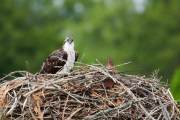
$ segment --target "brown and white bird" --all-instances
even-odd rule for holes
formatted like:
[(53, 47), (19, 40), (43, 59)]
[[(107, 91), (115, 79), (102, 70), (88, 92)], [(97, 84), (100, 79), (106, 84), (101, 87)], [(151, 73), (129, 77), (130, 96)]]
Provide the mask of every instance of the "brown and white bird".
[(44, 62), (40, 71), (41, 74), (68, 74), (70, 71), (74, 66), (75, 61), (77, 61), (78, 57), (78, 55), (74, 48), (74, 42), (72, 38), (68, 37), (65, 40), (65, 42), (62, 49), (59, 49), (51, 53), (48, 57)]

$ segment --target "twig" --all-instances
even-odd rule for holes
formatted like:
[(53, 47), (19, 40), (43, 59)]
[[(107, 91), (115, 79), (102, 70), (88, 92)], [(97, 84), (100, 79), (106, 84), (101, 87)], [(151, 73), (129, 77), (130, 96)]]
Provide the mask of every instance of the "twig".
[(83, 104), (83, 102), (82, 102), (75, 97), (70, 93), (65, 91), (66, 90), (61, 89), (60, 87), (55, 84), (52, 85), (60, 91), (64, 92), (65, 93), (76, 100), (78, 102), (81, 104)]
[(158, 100), (162, 109), (162, 113), (165, 120), (171, 120), (171, 119), (167, 110), (167, 109), (163, 104), (159, 98)]
[(66, 120), (71, 120), (72, 117), (81, 110), (83, 109), (81, 108), (79, 108), (71, 114)]
[(69, 96), (70, 95), (68, 95), (64, 105), (64, 108), (62, 114), (62, 120), (64, 120), (65, 110), (66, 112), (66, 106), (68, 102)]
[(110, 109), (103, 110), (93, 115), (85, 117), (83, 120), (93, 120), (97, 118), (97, 117), (102, 115), (105, 114), (112, 112), (116, 110), (119, 110), (119, 113), (122, 109), (123, 110), (131, 106), (132, 104), (138, 102), (136, 101), (132, 102), (134, 101), (130, 101), (127, 103), (125, 103), (117, 107), (113, 108), (108, 108)]
[(6, 115), (9, 116), (7, 115), (11, 115), (17, 105), (18, 101), (18, 99), (15, 91), (13, 89), (14, 97), (14, 102), (9, 111), (7, 111)]
[(25, 73), (29, 73), (26, 71), (15, 71), (13, 72), (12, 72), (1, 78), (0, 81), (6, 80), (4, 79), (11, 76), (14, 74), (20, 73), (18, 74)]

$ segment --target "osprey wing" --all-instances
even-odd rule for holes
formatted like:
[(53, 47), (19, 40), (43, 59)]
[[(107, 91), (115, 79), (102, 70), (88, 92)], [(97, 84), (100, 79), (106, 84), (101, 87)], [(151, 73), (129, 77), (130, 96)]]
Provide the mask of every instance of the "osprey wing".
[(54, 74), (61, 69), (62, 69), (62, 68), (65, 64), (67, 60), (67, 56), (68, 56), (66, 52), (62, 49), (58, 50), (57, 50), (50, 54), (49, 56), (44, 62), (41, 69), (40, 73), (45, 74), (45, 73), (49, 73)]

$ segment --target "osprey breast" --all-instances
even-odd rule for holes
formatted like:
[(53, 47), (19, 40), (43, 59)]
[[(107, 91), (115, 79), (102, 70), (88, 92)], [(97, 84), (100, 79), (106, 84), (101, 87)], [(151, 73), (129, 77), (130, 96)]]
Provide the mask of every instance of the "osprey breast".
[(67, 56), (67, 60), (61, 71), (57, 72), (59, 74), (64, 74), (65, 72), (65, 74), (70, 72), (70, 71), (74, 66), (75, 61), (76, 57), (76, 54), (74, 49), (72, 48), (73, 49), (68, 48), (70, 49), (66, 50)]

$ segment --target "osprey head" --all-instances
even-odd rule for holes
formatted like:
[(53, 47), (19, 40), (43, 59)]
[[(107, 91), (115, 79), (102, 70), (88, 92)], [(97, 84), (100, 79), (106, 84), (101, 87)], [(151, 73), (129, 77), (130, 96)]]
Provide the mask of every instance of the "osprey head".
[(73, 43), (73, 39), (70, 37), (66, 37), (65, 42), (66, 44), (66, 42), (70, 44)]
[(63, 48), (64, 50), (73, 49), (74, 49), (74, 42), (72, 38), (68, 37), (66, 37), (65, 42)]

